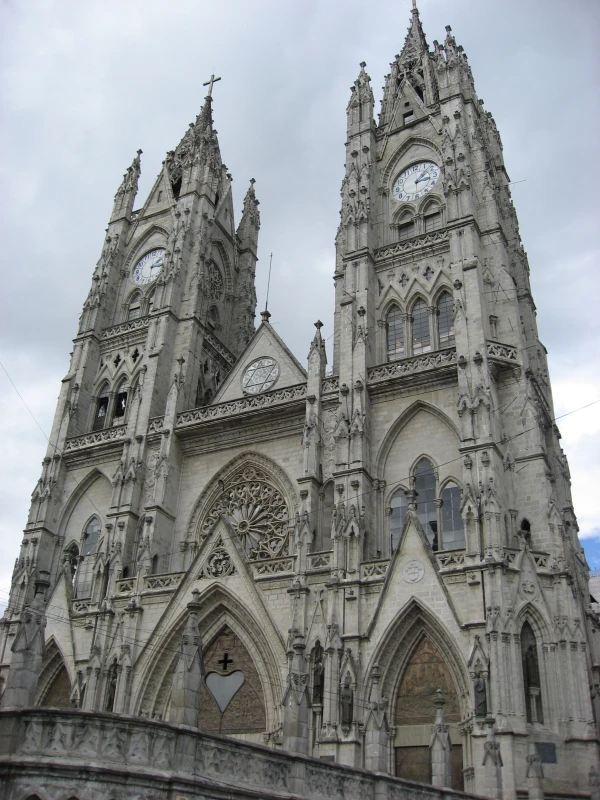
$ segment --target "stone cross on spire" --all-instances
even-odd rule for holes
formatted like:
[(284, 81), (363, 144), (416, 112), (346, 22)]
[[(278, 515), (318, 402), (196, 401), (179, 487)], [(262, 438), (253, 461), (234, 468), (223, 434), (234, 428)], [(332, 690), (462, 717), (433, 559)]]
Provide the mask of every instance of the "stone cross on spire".
[(221, 77), (217, 77), (216, 79), (213, 73), (208, 81), (203, 83), (203, 86), (209, 86), (208, 95), (208, 97), (212, 97), (212, 91), (214, 83), (221, 80)]

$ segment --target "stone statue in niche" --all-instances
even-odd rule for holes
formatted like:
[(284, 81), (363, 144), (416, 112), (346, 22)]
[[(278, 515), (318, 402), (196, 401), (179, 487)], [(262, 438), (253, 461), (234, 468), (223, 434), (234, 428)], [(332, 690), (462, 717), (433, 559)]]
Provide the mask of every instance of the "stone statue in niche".
[(315, 665), (313, 668), (313, 704), (322, 703), (323, 701), (323, 680), (324, 676), (323, 657), (323, 649), (317, 641), (317, 645), (315, 648)]
[(347, 675), (343, 684), (340, 697), (341, 701), (341, 722), (343, 726), (351, 726), (353, 719), (353, 691), (350, 685), (350, 679)]
[(485, 678), (480, 671), (477, 675), (474, 680), (475, 715), (478, 717), (485, 717), (487, 714), (487, 691)]
[(528, 686), (531, 687), (540, 687), (540, 678), (538, 664), (537, 654), (533, 645), (529, 645), (526, 651), (524, 659), (525, 672)]

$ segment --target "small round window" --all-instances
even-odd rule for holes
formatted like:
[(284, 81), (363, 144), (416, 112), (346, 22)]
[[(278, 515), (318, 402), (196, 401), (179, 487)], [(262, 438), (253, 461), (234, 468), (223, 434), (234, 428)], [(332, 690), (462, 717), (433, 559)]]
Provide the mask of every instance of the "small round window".
[(274, 385), (279, 375), (279, 368), (277, 362), (271, 358), (261, 358), (252, 362), (246, 369), (243, 375), (242, 382), (243, 391), (248, 394), (257, 394), (268, 390)]

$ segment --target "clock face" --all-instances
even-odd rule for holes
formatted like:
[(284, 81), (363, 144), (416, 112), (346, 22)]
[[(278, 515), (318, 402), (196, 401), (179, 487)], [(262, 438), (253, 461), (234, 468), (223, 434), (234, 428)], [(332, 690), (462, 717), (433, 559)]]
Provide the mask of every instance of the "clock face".
[(165, 252), (165, 248), (157, 248), (145, 254), (137, 263), (133, 269), (131, 276), (132, 282), (138, 285), (145, 285), (153, 282), (159, 275), (162, 269)]
[(242, 380), (242, 386), (245, 393), (254, 395), (268, 390), (274, 385), (279, 375), (279, 368), (277, 362), (271, 358), (260, 358), (251, 363), (244, 372)]
[(408, 168), (398, 176), (393, 186), (392, 192), (394, 197), (399, 201), (408, 202), (416, 200), (426, 195), (436, 184), (439, 178), (440, 172), (439, 167), (433, 162), (429, 161), (425, 161), (416, 164)]

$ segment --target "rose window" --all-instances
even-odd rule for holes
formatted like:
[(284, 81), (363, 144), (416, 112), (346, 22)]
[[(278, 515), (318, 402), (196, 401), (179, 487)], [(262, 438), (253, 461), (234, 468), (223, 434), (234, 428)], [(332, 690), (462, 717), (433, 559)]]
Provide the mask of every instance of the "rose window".
[(279, 368), (277, 363), (274, 359), (265, 357), (256, 360), (247, 367), (243, 375), (242, 382), (243, 391), (247, 394), (258, 394), (271, 388), (275, 383), (279, 375)]
[(249, 559), (254, 560), (263, 560), (287, 553), (289, 517), (286, 503), (280, 492), (272, 486), (267, 477), (261, 470), (253, 467), (247, 467), (230, 479), (214, 505), (202, 527), (202, 535), (207, 537), (221, 517), (226, 520), (240, 540)]

